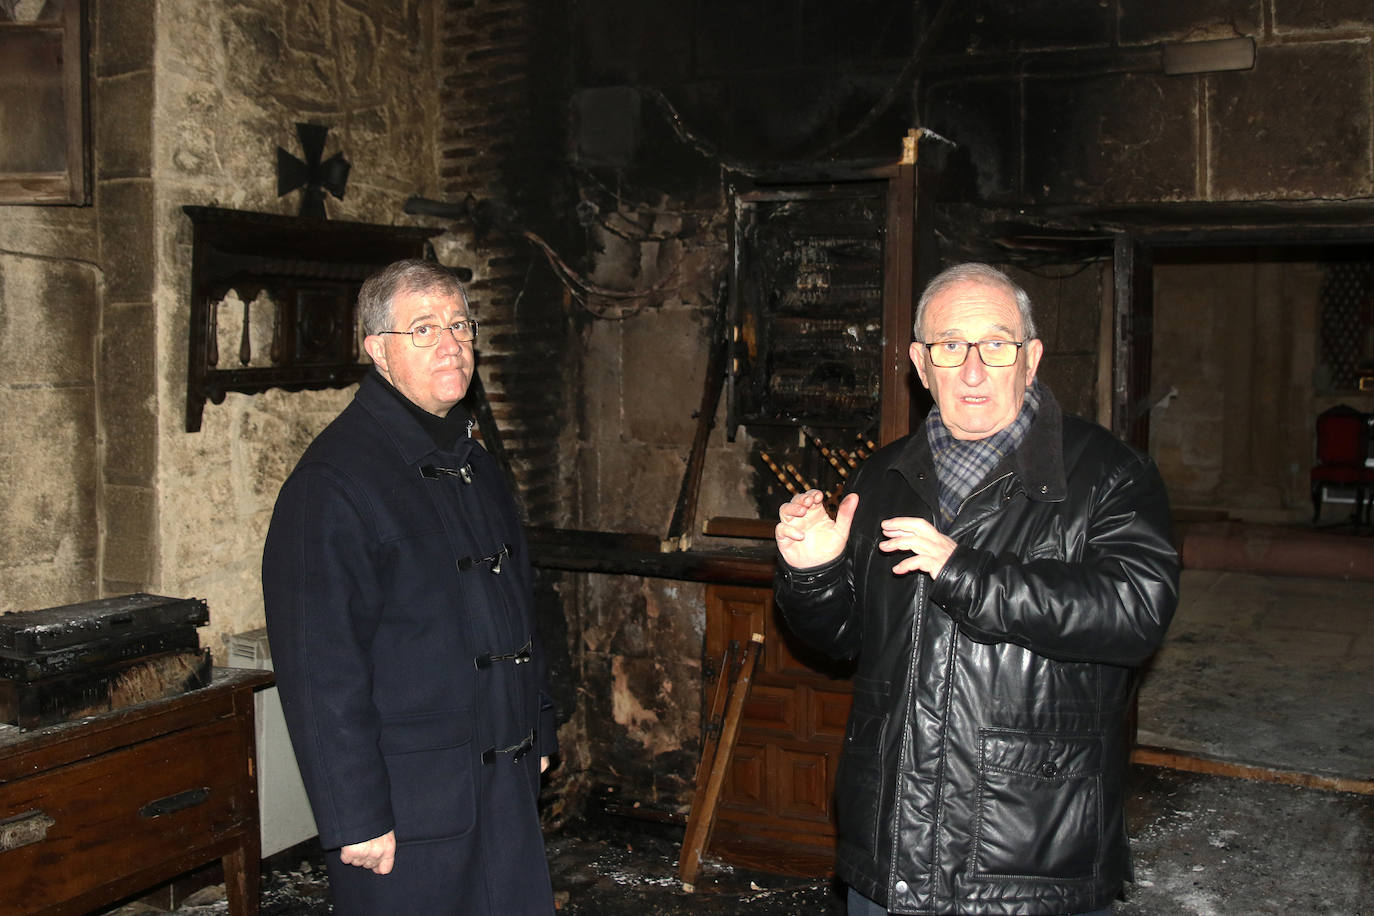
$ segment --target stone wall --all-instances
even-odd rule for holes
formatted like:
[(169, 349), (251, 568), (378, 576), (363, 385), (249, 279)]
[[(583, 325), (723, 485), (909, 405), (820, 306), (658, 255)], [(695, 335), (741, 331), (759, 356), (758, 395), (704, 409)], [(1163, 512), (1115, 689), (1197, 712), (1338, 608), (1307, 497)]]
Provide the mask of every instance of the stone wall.
[[(959, 193), (1010, 204), (1353, 198), (1374, 194), (1370, 74), (1374, 64), (1374, 12), (1367, 4), (1245, 0), (1151, 3), (1140, 0), (1031, 0), (1015, 5), (986, 2), (963, 4), (950, 18), (920, 89), (921, 122), (958, 145), (951, 167), (963, 177)], [(1177, 75), (1165, 74), (1161, 49), (1167, 45), (1238, 37), (1254, 39), (1255, 63), (1251, 70)]]
[(7, 403), (0, 415), (0, 438), (6, 443), (0, 462), (5, 497), (0, 502), (0, 610), (25, 610), (84, 600), (96, 594), (99, 572), (99, 537), (95, 351), (98, 338), (103, 272), (87, 258), (73, 257), (74, 252), (89, 250), (94, 234), (88, 212), (63, 209), (10, 207), (0, 218), (0, 344), (10, 356), (0, 366), (0, 393)]
[[(433, 194), (437, 186), (438, 95), (435, 5), (427, 0), (348, 2), (337, 0), (285, 3), (244, 0), (220, 4), (160, 4), (157, 10), (154, 73), (157, 89), (152, 124), (153, 189), (150, 243), (155, 330), (148, 356), (156, 367), (157, 588), (168, 594), (192, 594), (208, 599), (212, 622), (201, 641), (221, 656), (227, 636), (263, 625), (259, 576), (262, 543), (278, 488), (309, 441), (349, 401), (351, 390), (228, 396), (222, 405), (207, 404), (201, 431), (187, 434), (184, 428), (191, 225), (181, 208), (189, 203), (294, 215), (301, 192), (276, 196), (275, 149), (279, 146), (300, 157), (297, 121), (328, 125), (325, 159), (340, 150), (352, 165), (344, 198), (325, 200), (331, 218), (385, 224), (413, 222), (401, 212), (408, 195)], [(226, 362), (238, 346), (221, 342)]]
[(227, 636), (263, 625), (258, 573), (262, 540), (277, 489), (310, 438), (349, 400), (349, 391), (230, 395), (222, 405), (208, 405), (200, 433), (184, 429), (191, 226), (182, 205), (211, 205), (290, 214), (299, 207), (299, 194), (276, 196), (275, 147), (300, 154), (294, 126), (299, 120), (330, 126), (326, 156), (341, 149), (352, 165), (346, 196), (326, 201), (331, 217), (387, 224), (416, 221), (401, 212), (408, 195), (438, 193), (437, 7), (429, 0), (317, 0), (176, 4), (99, 0), (90, 6), (94, 204), (91, 208), (5, 207), (0, 218), (0, 327), (11, 350), (35, 356), (10, 362), (1, 381), (17, 410), (5, 411), (4, 430), (13, 446), (7, 461), (0, 606), (30, 608), (138, 590), (208, 599), (212, 621), (201, 637), (221, 662)]

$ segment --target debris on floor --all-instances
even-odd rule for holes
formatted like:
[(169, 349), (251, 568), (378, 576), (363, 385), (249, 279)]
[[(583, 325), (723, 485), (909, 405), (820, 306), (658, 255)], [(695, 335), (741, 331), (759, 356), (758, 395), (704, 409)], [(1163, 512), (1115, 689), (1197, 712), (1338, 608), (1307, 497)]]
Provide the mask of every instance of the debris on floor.
[[(1133, 765), (1127, 811), (1136, 875), (1125, 900), (1114, 905), (1113, 916), (1374, 916), (1374, 796), (1330, 791)], [(844, 916), (843, 889), (830, 879), (800, 879), (733, 868), (708, 857), (694, 894), (684, 893), (676, 877), (682, 830), (601, 816), (593, 823), (576, 821), (549, 837), (547, 847), (559, 916)], [(325, 871), (319, 849), (305, 844), (264, 861), (261, 916), (322, 916), (330, 912)], [(222, 885), (193, 894), (175, 913), (179, 916), (228, 916)], [(156, 911), (133, 903), (108, 916), (146, 916)]]

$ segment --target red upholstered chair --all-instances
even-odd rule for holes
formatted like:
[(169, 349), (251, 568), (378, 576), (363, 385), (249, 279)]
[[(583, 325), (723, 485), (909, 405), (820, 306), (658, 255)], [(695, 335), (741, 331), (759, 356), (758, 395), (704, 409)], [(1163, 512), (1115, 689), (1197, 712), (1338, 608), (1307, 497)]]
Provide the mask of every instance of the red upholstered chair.
[(1365, 467), (1369, 452), (1369, 434), (1365, 415), (1346, 405), (1337, 405), (1319, 415), (1316, 422), (1316, 449), (1317, 465), (1311, 469), (1311, 489), (1314, 512), (1313, 525), (1318, 522), (1326, 488), (1335, 485), (1351, 487), (1355, 494), (1355, 508), (1352, 517), (1356, 525), (1362, 521), (1366, 489), (1374, 486), (1374, 468)]

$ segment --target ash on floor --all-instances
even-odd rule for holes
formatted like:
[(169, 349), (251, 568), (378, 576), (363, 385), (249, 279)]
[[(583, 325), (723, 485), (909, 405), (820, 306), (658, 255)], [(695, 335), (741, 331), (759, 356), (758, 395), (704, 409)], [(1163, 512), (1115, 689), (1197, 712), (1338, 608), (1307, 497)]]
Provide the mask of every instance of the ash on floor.
[(1327, 916), (1374, 916), (1374, 796), (1214, 776), (1150, 767), (1134, 767), (1127, 812), (1136, 872), (1126, 900), (1115, 907), (1115, 916), (1286, 916), (1316, 914)]

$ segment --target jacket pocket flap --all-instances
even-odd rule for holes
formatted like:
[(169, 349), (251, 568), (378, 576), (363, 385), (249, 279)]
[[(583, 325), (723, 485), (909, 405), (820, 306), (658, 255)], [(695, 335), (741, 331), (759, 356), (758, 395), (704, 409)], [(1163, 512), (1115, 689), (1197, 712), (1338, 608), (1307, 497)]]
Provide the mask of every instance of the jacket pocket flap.
[(383, 720), (381, 728), (380, 749), (384, 755), (402, 754), (419, 751), (460, 746), (471, 741), (471, 712), (466, 709), (451, 709), (434, 713), (388, 718)]
[(1101, 770), (1102, 746), (1098, 738), (1017, 732), (984, 731), (983, 740), (983, 762), (986, 769), (1050, 779), (1097, 775)]

